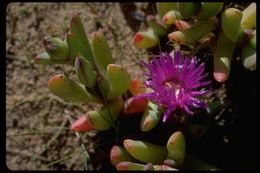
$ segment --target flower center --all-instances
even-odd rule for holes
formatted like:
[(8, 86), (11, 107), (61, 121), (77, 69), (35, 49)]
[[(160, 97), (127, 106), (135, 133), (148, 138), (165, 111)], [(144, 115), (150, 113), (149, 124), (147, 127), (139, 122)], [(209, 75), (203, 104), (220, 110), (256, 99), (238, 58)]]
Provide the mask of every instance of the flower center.
[(174, 92), (176, 98), (179, 98), (179, 94), (181, 90), (183, 90), (179, 83), (177, 81), (173, 80), (167, 80), (163, 82), (163, 86), (168, 90), (170, 90)]

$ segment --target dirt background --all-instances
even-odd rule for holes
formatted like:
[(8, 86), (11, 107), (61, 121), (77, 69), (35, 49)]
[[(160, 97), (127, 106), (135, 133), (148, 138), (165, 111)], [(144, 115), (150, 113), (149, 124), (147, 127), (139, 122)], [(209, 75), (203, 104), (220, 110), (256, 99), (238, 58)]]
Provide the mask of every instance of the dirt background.
[[(45, 66), (32, 63), (32, 57), (44, 50), (42, 40), (44, 36), (63, 37), (67, 30), (70, 16), (77, 13), (81, 18), (90, 41), (96, 31), (102, 32), (108, 40), (115, 62), (126, 68), (133, 78), (143, 79), (142, 70), (138, 60), (147, 59), (147, 52), (143, 50), (137, 50), (132, 43), (132, 39), (136, 31), (148, 28), (142, 18), (148, 14), (154, 14), (151, 3), (10, 3), (6, 9), (6, 163), (8, 168), (12, 170), (84, 170), (86, 167), (91, 170), (104, 169), (112, 169), (112, 166), (104, 168), (99, 165), (93, 164), (92, 160), (109, 159), (108, 153), (102, 153), (101, 147), (108, 145), (111, 132), (104, 132), (103, 136), (108, 143), (99, 143), (98, 147), (94, 141), (96, 132), (76, 134), (69, 131), (70, 121), (75, 119), (89, 110), (95, 109), (96, 105), (92, 104), (87, 105), (67, 103), (51, 94), (47, 87), (47, 82), (53, 76), (65, 72), (71, 77), (76, 77), (72, 67), (56, 65), (49, 65)], [(213, 81), (213, 98), (225, 98), (230, 104), (215, 117), (211, 117), (212, 126), (202, 141), (190, 140), (187, 148), (189, 152), (228, 170), (255, 169), (256, 161), (255, 157), (256, 145), (256, 71), (252, 72), (244, 69), (238, 57), (233, 59), (230, 77), (225, 84), (221, 85)], [(213, 63), (211, 59), (208, 65), (211, 77), (213, 77), (212, 71)], [(81, 150), (85, 147), (92, 158), (86, 161), (87, 153)], [(163, 130), (158, 128), (158, 139)], [(240, 50), (236, 50), (238, 56)]]
[[(132, 17), (131, 13), (136, 10), (142, 15), (150, 4), (146, 3), (125, 3), (121, 4), (115, 3), (12, 3), (7, 6), (6, 13), (6, 123), (6, 163), (8, 168), (12, 170), (29, 170), (36, 169), (47, 170), (51, 169), (68, 170), (84, 170), (84, 161), (81, 150), (81, 144), (83, 143), (90, 153), (96, 151), (92, 143), (87, 141), (83, 142), (67, 129), (70, 124), (68, 116), (73, 120), (85, 113), (89, 110), (93, 109), (93, 105), (82, 105), (67, 103), (54, 96), (48, 91), (47, 82), (50, 77), (56, 74), (62, 73), (63, 68), (69, 74), (76, 75), (72, 68), (55, 65), (44, 66), (31, 63), (31, 58), (44, 50), (42, 42), (43, 36), (56, 36), (62, 38), (69, 24), (69, 19), (72, 14), (78, 14), (81, 18), (90, 41), (91, 41), (94, 33), (98, 30), (103, 33), (108, 40), (115, 61), (125, 67), (130, 73), (133, 78), (138, 77), (137, 71), (141, 71), (137, 60), (144, 58), (145, 51), (137, 50), (131, 43), (135, 30), (145, 28), (144, 22), (140, 22)], [(64, 159), (64, 160), (47, 167), (48, 164), (59, 159)], [(128, 9), (125, 18), (121, 11), (122, 8)], [(94, 169), (89, 162), (88, 169)], [(92, 134), (83, 134), (83, 139), (87, 136)], [(99, 24), (98, 19), (103, 20)]]

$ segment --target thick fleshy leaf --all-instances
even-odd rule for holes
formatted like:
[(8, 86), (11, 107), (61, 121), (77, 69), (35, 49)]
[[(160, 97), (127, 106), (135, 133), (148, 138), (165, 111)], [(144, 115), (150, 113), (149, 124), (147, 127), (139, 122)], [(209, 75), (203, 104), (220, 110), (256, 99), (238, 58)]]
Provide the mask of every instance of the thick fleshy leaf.
[(68, 55), (69, 55), (67, 43), (56, 37), (55, 38), (49, 37), (46, 36), (45, 38), (44, 36), (43, 43), (47, 53), (49, 54), (51, 59), (56, 60), (64, 60), (68, 59)]
[(224, 3), (222, 2), (201, 2), (201, 6), (198, 12), (195, 17), (196, 19), (201, 20), (205, 20), (217, 15), (220, 11), (222, 8)]
[(83, 86), (82, 86), (78, 83), (77, 82), (66, 77), (65, 75), (60, 74), (52, 77), (48, 82), (48, 87), (51, 92), (57, 96), (61, 98), (69, 101), (82, 103), (93, 102), (100, 102), (100, 99), (93, 95), (92, 95), (85, 90)]
[(74, 122), (73, 123), (70, 127), (70, 128), (72, 131), (83, 132), (89, 131), (94, 129), (90, 123), (89, 124), (89, 120), (88, 120), (86, 115), (82, 115), (81, 117)]
[(147, 107), (148, 101), (146, 98), (131, 97), (125, 102), (124, 107), (124, 115), (132, 114), (136, 113), (140, 113), (145, 111)]
[(111, 163), (115, 166), (119, 163), (125, 161), (132, 162), (136, 161), (126, 150), (126, 149), (120, 146), (115, 145), (111, 148), (110, 155), (110, 159)]
[(191, 26), (189, 23), (183, 20), (177, 20), (175, 23), (176, 28), (181, 31), (181, 30), (185, 30), (190, 28)]
[(244, 9), (242, 13), (243, 15), (241, 22), (241, 27), (243, 30), (246, 29), (250, 29), (254, 27), (255, 27), (256, 23), (256, 3), (254, 2), (252, 2), (248, 7)]
[(216, 50), (214, 53), (214, 78), (219, 82), (223, 82), (227, 80), (229, 76), (230, 72), (231, 63), (231, 59), (233, 54), (233, 50), (235, 49), (236, 45), (232, 41), (227, 38), (223, 32), (221, 32), (217, 41)]
[(156, 8), (158, 12), (161, 19), (162, 19), (165, 14), (171, 10), (175, 10), (179, 9), (177, 7), (177, 2), (157, 2), (156, 4)]
[(192, 16), (196, 15), (196, 14), (200, 8), (201, 4), (197, 2), (178, 2), (178, 9), (182, 17), (183, 15), (183, 18), (190, 18)]
[(113, 63), (113, 61), (112, 54), (107, 41), (105, 37), (100, 33), (96, 32), (94, 35), (94, 37), (92, 43), (92, 48), (95, 62), (97, 67), (99, 71), (102, 75), (103, 77), (107, 78), (107, 67), (108, 65)]
[(148, 163), (150, 162), (154, 164), (159, 164), (163, 162), (166, 158), (168, 153), (166, 148), (161, 146), (146, 142), (142, 141), (133, 140), (129, 139), (125, 139), (127, 140), (124, 140), (124, 146), (129, 153), (136, 159), (143, 162)]
[(256, 50), (253, 48), (252, 48), (250, 44), (246, 45), (242, 50), (241, 57), (243, 64), (244, 67), (250, 70), (255, 70), (256, 68)]
[(144, 113), (141, 120), (140, 125), (142, 131), (144, 132), (149, 131), (155, 127), (159, 122), (161, 117), (162, 111), (160, 111), (158, 105), (155, 104), (151, 102), (149, 102), (148, 105), (148, 107)]
[(111, 99), (113, 99), (125, 93), (129, 88), (131, 83), (131, 79), (130, 75), (125, 69), (118, 65), (114, 64), (109, 64), (107, 67), (107, 71), (108, 79), (110, 83), (111, 88), (110, 89), (108, 92), (108, 96), (106, 97), (110, 100)]
[(88, 119), (91, 125), (96, 129), (101, 131), (106, 130), (107, 130), (112, 127), (114, 123), (117, 119), (122, 110), (123, 106), (123, 102), (122, 99), (118, 99), (118, 100), (111, 102), (104, 106), (98, 111), (89, 111), (87, 114)]
[(154, 165), (153, 167), (155, 171), (178, 171), (178, 169), (171, 167), (167, 165)]
[(208, 20), (204, 21), (198, 21), (196, 24), (185, 30), (179, 31), (175, 31), (169, 34), (168, 37), (170, 40), (178, 43), (185, 44), (189, 44), (199, 40), (203, 37), (210, 33), (211, 31), (215, 29), (218, 24), (218, 20), (214, 17)]
[(182, 17), (181, 14), (177, 11), (176, 10), (172, 10), (168, 12), (164, 15), (162, 20), (164, 24), (168, 26), (174, 24), (179, 20), (183, 18)]
[(94, 64), (94, 61), (92, 51), (86, 34), (82, 23), (80, 18), (78, 18), (80, 17), (75, 15), (71, 17), (70, 22), (70, 32), (66, 34), (66, 40), (68, 45), (69, 51), (69, 55), (70, 59), (75, 60), (73, 59), (80, 55), (81, 55), (93, 64)]
[(167, 157), (174, 160), (179, 167), (182, 165), (185, 155), (185, 139), (183, 134), (179, 131), (174, 133), (173, 133), (168, 140), (167, 145), (168, 155)]
[(139, 94), (142, 94), (146, 92), (146, 89), (142, 82), (140, 82), (140, 81), (136, 79), (132, 79), (129, 89), (129, 90), (133, 96), (135, 96)]
[(56, 63), (52, 61), (54, 60), (52, 60), (47, 52), (43, 52), (43, 53), (38, 54), (33, 58), (33, 62), (37, 64), (54, 64)]
[(124, 162), (121, 162), (116, 165), (116, 169), (119, 171), (128, 171), (126, 170), (133, 171), (144, 170), (145, 165), (143, 164), (126, 161), (122, 161)]
[(223, 31), (227, 38), (236, 43), (240, 42), (243, 38), (244, 37), (244, 33), (241, 29), (241, 24), (242, 16), (242, 11), (238, 10), (240, 9), (232, 8), (228, 8), (222, 13), (221, 18), (221, 24)]
[[(149, 170), (152, 171), (152, 170), (157, 171), (177, 171), (177, 169), (171, 167), (166, 165), (153, 165), (150, 163), (146, 164), (146, 165), (138, 163), (124, 161), (119, 163), (116, 166), (117, 170), (120, 171), (149, 171)], [(151, 166), (151, 167), (147, 169), (147, 165)]]
[(249, 43), (252, 48), (256, 50), (256, 30), (253, 32), (255, 32), (253, 36), (250, 40)]
[(158, 43), (158, 39), (156, 35), (153, 30), (154, 29), (148, 28), (148, 30), (146, 31), (141, 31), (143, 32), (140, 31), (136, 33), (133, 40), (134, 40), (134, 44), (136, 48), (146, 49), (151, 48), (157, 45)]
[(76, 74), (78, 78), (81, 83), (88, 87), (93, 87), (95, 85), (97, 76), (96, 72), (94, 70), (93, 66), (88, 60), (81, 56), (78, 56), (75, 60), (75, 68)]

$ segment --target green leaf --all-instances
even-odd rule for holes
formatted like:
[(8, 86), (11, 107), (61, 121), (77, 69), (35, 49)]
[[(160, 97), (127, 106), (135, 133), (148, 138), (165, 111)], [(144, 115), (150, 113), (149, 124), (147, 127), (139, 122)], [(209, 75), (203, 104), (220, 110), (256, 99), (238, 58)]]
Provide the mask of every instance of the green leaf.
[(167, 157), (174, 160), (179, 167), (182, 165), (185, 155), (185, 139), (183, 134), (179, 131), (174, 133), (173, 133), (168, 140), (167, 145), (168, 155)]
[(111, 163), (115, 166), (119, 163), (123, 161), (133, 162), (136, 161), (126, 150), (126, 149), (120, 146), (115, 145), (111, 148), (110, 155), (110, 159)]
[(70, 22), (70, 33), (67, 33), (66, 36), (66, 40), (68, 45), (69, 51), (69, 56), (73, 61), (77, 56), (81, 55), (93, 64), (94, 64), (94, 61), (92, 51), (86, 34), (80, 18), (79, 17), (75, 15), (76, 16), (72, 16)]
[(166, 148), (161, 146), (146, 142), (142, 141), (133, 140), (129, 139), (125, 139), (127, 140), (124, 140), (124, 146), (129, 153), (136, 159), (143, 162), (148, 163), (150, 162), (154, 164), (159, 164), (163, 162), (166, 158), (168, 153)]
[(232, 42), (237, 43), (241, 41), (243, 37), (243, 33), (241, 29), (242, 12), (239, 10), (235, 8), (228, 8), (222, 13), (221, 20), (221, 24), (223, 31), (227, 38), (231, 40)]
[(223, 32), (221, 32), (217, 41), (216, 46), (216, 50), (214, 53), (214, 78), (219, 82), (223, 82), (227, 80), (229, 76), (230, 72), (231, 64), (231, 60), (233, 53), (234, 50), (236, 46), (231, 40), (229, 40)]
[(134, 39), (134, 44), (136, 48), (145, 49), (151, 48), (157, 45), (158, 43), (158, 39), (156, 35), (153, 30), (154, 29), (148, 28), (148, 30), (146, 31), (141, 31), (143, 32), (140, 31), (135, 34)]
[(125, 69), (118, 65), (114, 64), (109, 64), (107, 67), (107, 71), (108, 77), (110, 84), (111, 87), (108, 93), (107, 99), (113, 99), (119, 96), (120, 96), (126, 92), (129, 88), (131, 83), (131, 79), (130, 75)]
[(51, 92), (57, 96), (63, 99), (73, 102), (85, 103), (90, 102), (100, 102), (100, 99), (95, 96), (92, 95), (85, 90), (83, 86), (82, 86), (78, 83), (76, 81), (72, 80), (61, 74), (60, 74), (52, 77), (48, 82), (48, 87)]
[(113, 63), (113, 61), (112, 54), (107, 41), (105, 37), (101, 34), (96, 32), (93, 39), (92, 44), (92, 46), (94, 57), (95, 62), (97, 67), (99, 71), (105, 79), (106, 77), (107, 79), (107, 67), (108, 65)]
[(84, 84), (85, 86), (89, 87), (93, 87), (95, 85), (97, 76), (96, 72), (95, 72), (93, 67), (91, 63), (83, 57), (82, 56), (78, 56), (75, 60), (75, 66), (76, 74), (80, 82)]
[(108, 104), (103, 106), (99, 111), (89, 111), (87, 114), (88, 119), (91, 125), (96, 129), (101, 131), (106, 130), (107, 130), (112, 127), (114, 123), (118, 117), (121, 112), (123, 107), (123, 103), (122, 99), (118, 99), (118, 100), (112, 102)]
[(224, 3), (222, 2), (201, 2), (201, 6), (196, 16), (195, 17), (196, 19), (201, 20), (205, 20), (217, 15), (220, 11), (222, 8)]

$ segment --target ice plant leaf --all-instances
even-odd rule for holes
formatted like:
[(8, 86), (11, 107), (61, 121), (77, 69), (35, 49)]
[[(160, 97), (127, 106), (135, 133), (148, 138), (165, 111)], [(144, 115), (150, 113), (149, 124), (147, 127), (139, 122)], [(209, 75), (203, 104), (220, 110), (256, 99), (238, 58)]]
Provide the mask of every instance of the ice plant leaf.
[(146, 88), (144, 86), (142, 82), (136, 79), (132, 79), (129, 89), (129, 90), (133, 96), (135, 96), (139, 94), (142, 94), (146, 92)]
[(252, 2), (248, 7), (244, 9), (242, 13), (243, 15), (241, 22), (241, 27), (243, 30), (246, 29), (250, 29), (254, 27), (255, 27), (256, 23), (256, 3), (254, 2)]
[(94, 56), (94, 59), (97, 67), (99, 71), (102, 75), (103, 77), (107, 78), (107, 67), (108, 65), (113, 63), (113, 61), (112, 54), (107, 41), (105, 37), (100, 33), (96, 32), (94, 35), (94, 37), (92, 43), (92, 48)]
[(196, 15), (196, 14), (200, 8), (201, 4), (197, 2), (178, 2), (178, 9), (182, 17), (183, 15), (183, 18), (190, 18), (192, 16)]
[(159, 122), (161, 117), (162, 111), (160, 110), (159, 109), (158, 105), (155, 104), (151, 102), (149, 102), (148, 105), (148, 107), (144, 113), (141, 120), (140, 125), (142, 131), (145, 132), (150, 130), (154, 128)]
[(49, 54), (46, 52), (42, 52), (44, 53), (40, 53), (36, 55), (33, 59), (34, 63), (39, 64), (55, 64), (55, 62), (51, 59)]
[(118, 163), (116, 166), (117, 170), (120, 171), (136, 171), (140, 170), (144, 171), (142, 170), (148, 171), (146, 170), (162, 171), (177, 171), (177, 169), (166, 165), (151, 165), (151, 163), (147, 163), (151, 166), (150, 169), (146, 169), (147, 165), (142, 164), (138, 163), (131, 162), (127, 161), (125, 161)]
[(209, 18), (217, 15), (220, 10), (221, 10), (223, 6), (223, 2), (201, 2), (201, 6), (198, 12), (195, 17), (196, 19), (200, 20), (204, 20), (209, 19)]
[(75, 60), (75, 68), (76, 74), (80, 82), (84, 84), (85, 86), (89, 87), (93, 87), (95, 85), (97, 76), (96, 72), (94, 70), (93, 66), (88, 60), (81, 56), (78, 56)]
[(177, 11), (176, 10), (172, 10), (168, 12), (164, 15), (162, 20), (164, 24), (168, 26), (174, 24), (179, 20), (183, 18), (182, 17), (181, 14)]
[(168, 36), (169, 40), (179, 43), (183, 44), (187, 44), (193, 43), (196, 41), (197, 41), (208, 34), (213, 30), (215, 29), (218, 24), (218, 20), (214, 17), (208, 20), (204, 21), (198, 21), (196, 24), (185, 30), (179, 31), (175, 31), (169, 34)]
[(126, 151), (126, 149), (120, 146), (115, 145), (111, 148), (110, 155), (110, 159), (111, 163), (115, 166), (119, 163), (123, 161), (133, 162), (137, 161)]
[(185, 30), (190, 28), (191, 26), (189, 23), (183, 20), (178, 20), (174, 23), (176, 27), (176, 28), (181, 31), (181, 30)]
[(230, 40), (229, 40), (223, 32), (221, 32), (217, 41), (216, 46), (216, 50), (214, 54), (214, 78), (219, 82), (223, 82), (227, 80), (229, 76), (230, 72), (230, 66), (231, 60), (233, 53), (234, 48), (235, 50), (236, 45)]
[(179, 131), (174, 133), (173, 133), (168, 140), (167, 145), (168, 155), (167, 157), (174, 160), (178, 166), (179, 168), (182, 164), (185, 156), (185, 139), (183, 134)]
[(111, 90), (109, 90), (107, 98), (110, 99), (116, 98), (117, 97), (121, 95), (126, 92), (129, 88), (131, 82), (131, 78), (130, 75), (125, 69), (118, 65), (114, 64), (109, 64), (107, 67), (107, 73), (109, 81), (111, 86)]
[(134, 40), (134, 44), (136, 48), (146, 49), (151, 48), (157, 45), (158, 44), (158, 40), (156, 35), (153, 30), (154, 29), (148, 28), (148, 30), (146, 31), (141, 31), (143, 32), (140, 31), (136, 33), (133, 40)]
[(146, 142), (142, 141), (133, 140), (129, 139), (125, 139), (127, 140), (124, 140), (124, 146), (127, 151), (136, 159), (140, 161), (148, 163), (150, 162), (154, 164), (159, 164), (163, 162), (166, 158), (167, 154), (168, 153), (166, 148), (161, 146)]
[(221, 24), (223, 31), (227, 38), (231, 40), (232, 42), (236, 43), (240, 42), (243, 38), (244, 37), (244, 33), (241, 29), (242, 12), (239, 10), (235, 8), (227, 8), (229, 9), (225, 9), (221, 16)]
[(49, 54), (51, 59), (56, 60), (64, 60), (68, 59), (68, 48), (67, 43), (56, 37), (55, 38), (49, 37), (46, 36), (45, 38), (44, 36), (43, 43), (47, 53)]
[(145, 98), (131, 97), (125, 102), (124, 109), (124, 114), (127, 115), (127, 114), (140, 113), (145, 111), (148, 103), (148, 100)]
[(162, 19), (165, 14), (171, 10), (178, 10), (177, 3), (175, 2), (157, 2), (156, 4), (156, 8), (158, 12), (161, 19)]
[(251, 47), (256, 50), (256, 34), (254, 34), (253, 38), (250, 39), (250, 43), (249, 41)]
[(250, 44), (248, 44), (244, 47), (243, 47), (241, 55), (241, 57), (243, 64), (244, 67), (250, 70), (255, 70), (256, 68), (256, 50), (253, 48), (252, 47)]
[(143, 170), (145, 166), (144, 164), (136, 163), (127, 161), (123, 161), (121, 162), (116, 165), (116, 169), (119, 171), (127, 171), (125, 170), (134, 171)]
[(118, 99), (108, 104), (103, 107), (98, 111), (89, 111), (87, 114), (88, 119), (91, 125), (96, 129), (101, 131), (106, 130), (107, 130), (112, 127), (114, 123), (118, 117), (123, 107), (123, 103), (122, 99)]
[(90, 123), (89, 124), (89, 120), (88, 120), (86, 115), (82, 115), (81, 117), (74, 122), (73, 123), (70, 127), (70, 128), (72, 131), (83, 132), (89, 131), (94, 129)]
[(153, 167), (155, 171), (178, 171), (178, 169), (171, 167), (167, 165), (154, 165)]
[(87, 36), (85, 32), (84, 27), (79, 16), (75, 15), (71, 17), (70, 22), (70, 32), (66, 34), (66, 39), (68, 44), (69, 50), (69, 55), (71, 59), (73, 59), (75, 58), (79, 55), (81, 55), (93, 64), (94, 64), (94, 61), (92, 52)]
[(48, 87), (51, 92), (57, 96), (63, 99), (65, 99), (72, 102), (78, 102), (82, 103), (93, 102), (100, 102), (100, 99), (93, 95), (92, 95), (85, 90), (80, 84), (73, 80), (72, 80), (61, 74), (60, 74), (52, 77), (48, 82)]
[(176, 50), (173, 57), (167, 53), (162, 55), (161, 53), (160, 58), (154, 58), (148, 63), (142, 63), (149, 70), (149, 74), (147, 74), (148, 79), (145, 83), (146, 87), (151, 89), (153, 91), (135, 96), (147, 98), (151, 101), (161, 106), (166, 108), (163, 118), (163, 122), (165, 122), (171, 114), (175, 110), (180, 108), (185, 111), (189, 114), (194, 114), (192, 109), (197, 108), (207, 108), (207, 105), (197, 97), (207, 94), (207, 91), (198, 90), (209, 85), (211, 81), (204, 81), (208, 74), (204, 74), (204, 68), (205, 64), (199, 64), (195, 57), (191, 59), (188, 57), (181, 57), (181, 52)]

